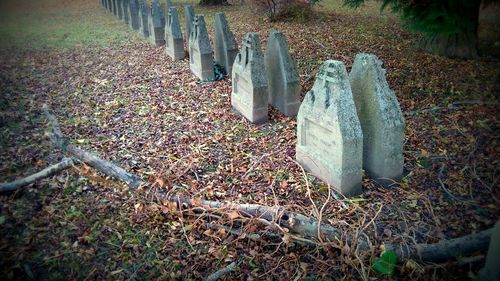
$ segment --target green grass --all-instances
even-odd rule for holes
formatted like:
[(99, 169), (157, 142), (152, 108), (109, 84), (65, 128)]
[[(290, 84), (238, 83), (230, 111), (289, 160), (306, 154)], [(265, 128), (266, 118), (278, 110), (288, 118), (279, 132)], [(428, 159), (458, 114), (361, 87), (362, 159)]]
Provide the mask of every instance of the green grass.
[(81, 0), (67, 3), (63, 2), (42, 1), (50, 4), (38, 6), (40, 2), (21, 0), (21, 6), (7, 5), (14, 0), (7, 0), (0, 8), (0, 48), (43, 49), (51, 48), (60, 49), (91, 45), (106, 47), (112, 44), (121, 43), (139, 38), (137, 34), (129, 29), (126, 25), (113, 16), (109, 15), (103, 8), (96, 9), (95, 5), (100, 5), (100, 1)]

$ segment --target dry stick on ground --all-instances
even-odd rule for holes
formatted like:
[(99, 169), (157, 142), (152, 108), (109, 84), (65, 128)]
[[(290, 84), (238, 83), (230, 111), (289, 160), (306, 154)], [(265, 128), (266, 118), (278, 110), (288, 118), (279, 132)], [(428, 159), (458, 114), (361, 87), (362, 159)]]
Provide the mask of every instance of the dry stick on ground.
[[(305, 237), (310, 237), (318, 239), (318, 226), (321, 231), (320, 235), (324, 235), (327, 240), (333, 241), (339, 239), (339, 230), (329, 224), (319, 224), (316, 219), (299, 214), (287, 211), (283, 208), (262, 206), (257, 204), (239, 204), (230, 202), (226, 203), (222, 202), (176, 196), (169, 196), (165, 194), (159, 194), (160, 198), (176, 203), (179, 208), (186, 207), (210, 210), (233, 209), (246, 216), (257, 218), (260, 222), (275, 223), (278, 228), (287, 227), (290, 231)], [(417, 244), (413, 245), (391, 244), (385, 244), (384, 249), (395, 251), (400, 261), (411, 259), (433, 262), (448, 260), (460, 256), (466, 256), (479, 251), (485, 251), (488, 247), (493, 228), (481, 232), (443, 241), (433, 244)], [(57, 121), (44, 105), (44, 111), (52, 126), (52, 139), (61, 147), (70, 153), (77, 156), (78, 159), (90, 165), (96, 169), (108, 175), (113, 176), (129, 184), (130, 189), (136, 187), (143, 182), (140, 178), (109, 162), (92, 155), (74, 146), (66, 144), (59, 129)], [(358, 241), (360, 249), (369, 249), (365, 240)], [(311, 240), (296, 238), (310, 242)], [(140, 183), (136, 186), (133, 182)]]
[(75, 146), (67, 143), (64, 139), (59, 127), (59, 124), (55, 116), (50, 113), (47, 105), (44, 103), (43, 108), (45, 115), (49, 121), (51, 126), (51, 138), (60, 149), (69, 153), (76, 158), (109, 176), (116, 178), (126, 183), (130, 188), (134, 189), (138, 187), (144, 182), (138, 177), (132, 174), (108, 161), (102, 159), (82, 150)]
[(479, 251), (488, 249), (490, 238), (493, 232), (493, 228), (490, 228), (481, 232), (472, 234), (457, 238), (448, 240), (444, 240), (440, 242), (432, 244), (420, 244), (404, 246), (395, 244), (388, 244), (384, 245), (385, 250), (391, 250), (395, 252), (401, 261), (409, 259), (419, 260), (433, 262), (440, 262), (448, 260), (455, 257), (463, 256), (467, 256)]
[(61, 162), (46, 168), (39, 172), (31, 175), (27, 177), (11, 182), (5, 183), (0, 184), (0, 192), (8, 192), (13, 191), (16, 189), (30, 184), (41, 179), (49, 177), (73, 165), (73, 160), (70, 158), (64, 158)]
[(236, 262), (232, 262), (227, 266), (211, 274), (205, 279), (203, 280), (208, 281), (213, 281), (217, 280), (227, 274), (233, 271), (237, 268), (237, 264)]

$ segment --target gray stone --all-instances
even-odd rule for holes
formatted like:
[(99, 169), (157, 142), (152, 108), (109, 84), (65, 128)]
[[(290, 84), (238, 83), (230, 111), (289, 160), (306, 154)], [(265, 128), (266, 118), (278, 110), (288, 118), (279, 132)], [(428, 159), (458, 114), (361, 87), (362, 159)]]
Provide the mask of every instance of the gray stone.
[(194, 18), (191, 29), (191, 33), (189, 41), (190, 67), (191, 71), (201, 80), (214, 80), (214, 70), (213, 53), (204, 19), (204, 17), (200, 15), (196, 15)]
[(113, 15), (117, 16), (117, 0), (112, 0), (112, 11)]
[(129, 4), (129, 0), (122, 0), (123, 19), (123, 20), (128, 26), (130, 17)]
[(167, 15), (169, 11), (170, 8), (173, 7), (172, 1), (170, 0), (165, 0), (164, 10), (164, 14)]
[(215, 13), (215, 26), (214, 49), (214, 54), (215, 62), (222, 66), (225, 70), (225, 74), (232, 74), (232, 66), (234, 62), (236, 56), (238, 52), (237, 44), (233, 34), (230, 30), (228, 23), (224, 14), (222, 13)]
[(112, 5), (112, 0), (107, 0), (107, 9), (110, 13), (112, 9), (111, 7)]
[(402, 154), (403, 150), (404, 132), (405, 122), (397, 98), (394, 93), (389, 87), (385, 77), (385, 71), (382, 67), (382, 63), (375, 55), (367, 54), (358, 54), (355, 59), (349, 77), (352, 91), (363, 133), (364, 138), (363, 143), (363, 166), (368, 175), (382, 185), (386, 186), (400, 180), (402, 176), (404, 158)]
[(497, 221), (493, 229), (490, 240), (485, 265), (480, 271), (477, 277), (476, 281), (500, 281), (500, 268), (499, 264), (500, 258), (500, 221)]
[(175, 7), (171, 7), (168, 13), (166, 21), (165, 32), (165, 41), (166, 51), (169, 56), (174, 60), (179, 60), (183, 59), (185, 55), (183, 43), (183, 39), (179, 20), (177, 11)]
[(193, 7), (190, 5), (185, 5), (185, 16), (186, 34), (185, 39), (186, 37), (186, 42), (189, 43), (189, 39), (191, 32), (191, 28), (194, 17), (195, 16)]
[(150, 8), (146, 0), (139, 0), (139, 31), (145, 38), (149, 38), (149, 24), (148, 19), (150, 12)]
[(123, 18), (123, 8), (122, 4), (123, 0), (117, 0), (117, 14), (119, 19), (122, 20)]
[(134, 30), (138, 31), (139, 29), (139, 5), (138, 0), (129, 0), (129, 27)]
[(306, 95), (297, 115), (297, 132), (296, 159), (305, 169), (321, 179), (345, 196), (355, 195), (361, 193), (363, 139), (363, 135), (353, 99), (346, 69), (342, 61), (328, 60), (321, 66), (312, 89)]
[(232, 68), (232, 84), (231, 103), (233, 108), (246, 118), (253, 123), (258, 124), (265, 123), (268, 119), (268, 105), (267, 78), (265, 72), (264, 56), (261, 50), (261, 44), (257, 33), (247, 33), (243, 40), (240, 52), (237, 55)]
[(296, 116), (300, 105), (300, 83), (296, 68), (295, 63), (289, 52), (287, 42), (285, 37), (281, 32), (275, 31), (271, 31), (266, 47), (265, 60), (269, 85), (269, 103), (287, 116)]
[(151, 9), (151, 13), (148, 18), (148, 22), (149, 38), (151, 42), (157, 46), (163, 46), (165, 43), (165, 20), (164, 16), (163, 11), (158, 0), (154, 0)]

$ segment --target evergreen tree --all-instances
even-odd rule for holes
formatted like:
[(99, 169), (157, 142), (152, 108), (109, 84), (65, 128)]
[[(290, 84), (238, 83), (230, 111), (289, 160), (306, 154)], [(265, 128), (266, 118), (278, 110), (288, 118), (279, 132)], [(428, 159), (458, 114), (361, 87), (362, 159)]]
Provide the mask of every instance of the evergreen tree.
[[(420, 47), (434, 54), (451, 57), (466, 58), (472, 58), (477, 57), (477, 35), (479, 12), (481, 0), (379, 0), (382, 4), (382, 9), (389, 7), (396, 13), (400, 15), (406, 28), (411, 31), (424, 34), (423, 40), (419, 43)], [(344, 0), (344, 4), (353, 7), (357, 7), (363, 4), (365, 0)], [(488, 0), (483, 4), (489, 4), (497, 0)]]

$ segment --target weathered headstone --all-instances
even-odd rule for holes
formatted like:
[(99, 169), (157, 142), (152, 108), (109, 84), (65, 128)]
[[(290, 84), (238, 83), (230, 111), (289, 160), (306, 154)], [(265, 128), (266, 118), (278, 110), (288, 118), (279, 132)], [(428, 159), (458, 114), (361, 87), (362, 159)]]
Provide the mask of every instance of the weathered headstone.
[(107, 0), (107, 9), (110, 13), (112, 9), (111, 7), (112, 5), (112, 0)]
[(112, 0), (112, 14), (116, 16), (117, 16), (117, 0)]
[(361, 193), (363, 135), (353, 99), (346, 69), (342, 61), (328, 60), (321, 66), (312, 89), (306, 95), (297, 115), (297, 132), (296, 159), (305, 169), (321, 179), (345, 196), (355, 195)]
[(130, 16), (129, 7), (129, 0), (122, 0), (122, 6), (123, 16), (123, 20), (128, 26), (129, 22), (129, 18), (130, 20), (129, 14)]
[(191, 28), (194, 17), (195, 16), (193, 7), (190, 5), (186, 5), (185, 8), (185, 16), (186, 32), (186, 36), (185, 36), (187, 44), (189, 44), (189, 40), (191, 32)]
[(214, 56), (215, 62), (222, 66), (227, 74), (231, 75), (232, 71), (232, 66), (234, 62), (236, 56), (238, 52), (236, 41), (233, 34), (230, 30), (228, 23), (224, 14), (222, 13), (215, 13), (215, 27), (214, 50)]
[(194, 18), (191, 29), (191, 33), (188, 45), (189, 46), (190, 62), (190, 69), (199, 79), (204, 80), (214, 80), (214, 70), (213, 53), (204, 19), (204, 17), (200, 15), (196, 15)]
[(499, 265), (500, 255), (500, 220), (495, 225), (492, 232), (489, 244), (485, 265), (480, 271), (475, 281), (500, 281), (500, 269)]
[(400, 180), (402, 176), (404, 159), (403, 154), (403, 147), (405, 122), (397, 98), (394, 93), (389, 87), (385, 77), (385, 71), (382, 67), (382, 63), (375, 55), (369, 54), (358, 54), (355, 59), (349, 77), (352, 91), (363, 133), (364, 138), (363, 143), (363, 166), (369, 176), (381, 184), (386, 186)]
[(123, 0), (116, 0), (117, 2), (117, 15), (120, 20), (122, 20), (123, 16), (122, 3)]
[(281, 32), (275, 31), (271, 31), (266, 47), (265, 60), (269, 86), (269, 103), (287, 116), (295, 116), (299, 110), (300, 104), (300, 85), (295, 63), (289, 52), (287, 42), (285, 37)]
[(168, 13), (170, 8), (173, 7), (172, 1), (170, 0), (165, 0), (164, 13), (166, 16)]
[(183, 59), (185, 55), (183, 43), (183, 39), (180, 24), (178, 17), (177, 9), (175, 7), (171, 7), (169, 11), (166, 19), (165, 34), (165, 41), (166, 51), (169, 56), (174, 60), (178, 60)]
[(149, 38), (151, 42), (157, 46), (163, 46), (165, 43), (165, 20), (164, 15), (158, 0), (154, 0), (151, 9), (151, 13), (148, 18), (148, 24)]
[(138, 0), (129, 0), (129, 27), (134, 30), (139, 30), (139, 5)]
[(149, 38), (149, 23), (148, 19), (150, 12), (150, 8), (146, 0), (139, 0), (139, 31), (144, 37)]
[(237, 55), (232, 68), (232, 86), (231, 101), (232, 107), (246, 118), (253, 123), (258, 124), (265, 123), (268, 119), (268, 105), (267, 78), (265, 73), (264, 56), (262, 52), (259, 38), (257, 33), (247, 33), (243, 40), (240, 52)]

